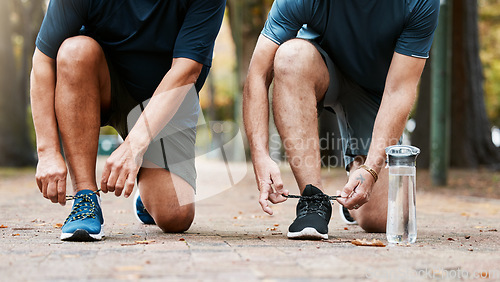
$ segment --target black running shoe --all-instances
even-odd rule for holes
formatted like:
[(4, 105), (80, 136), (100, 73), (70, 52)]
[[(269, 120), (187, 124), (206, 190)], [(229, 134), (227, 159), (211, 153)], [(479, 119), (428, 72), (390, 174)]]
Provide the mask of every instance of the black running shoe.
[(331, 217), (332, 207), (327, 195), (326, 195), (318, 188), (312, 185), (307, 185), (303, 192), (302, 196), (297, 205), (296, 212), (297, 216), (293, 223), (289, 226), (289, 231), (287, 235), (289, 239), (298, 239), (315, 240), (328, 239), (328, 224)]
[(339, 205), (339, 213), (342, 220), (347, 224), (353, 225), (357, 223), (351, 215), (348, 209), (344, 207), (341, 205)]

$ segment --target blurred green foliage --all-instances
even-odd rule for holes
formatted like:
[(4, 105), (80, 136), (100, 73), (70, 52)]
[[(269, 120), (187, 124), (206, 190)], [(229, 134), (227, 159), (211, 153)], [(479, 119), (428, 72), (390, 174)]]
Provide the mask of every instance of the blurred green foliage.
[(500, 0), (479, 0), (479, 9), (480, 13), (479, 18), (480, 19), (479, 26), (481, 49), (480, 55), (483, 63), (485, 83), (484, 84), (486, 108), (490, 119), (495, 126), (500, 127), (500, 43)]

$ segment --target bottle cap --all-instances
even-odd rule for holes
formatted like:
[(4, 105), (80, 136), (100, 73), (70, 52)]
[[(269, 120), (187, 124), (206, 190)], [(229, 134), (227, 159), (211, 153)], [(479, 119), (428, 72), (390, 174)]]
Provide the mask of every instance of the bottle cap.
[(388, 166), (416, 166), (416, 159), (419, 153), (420, 153), (420, 149), (416, 147), (407, 145), (397, 145), (391, 146), (386, 148), (387, 160)]

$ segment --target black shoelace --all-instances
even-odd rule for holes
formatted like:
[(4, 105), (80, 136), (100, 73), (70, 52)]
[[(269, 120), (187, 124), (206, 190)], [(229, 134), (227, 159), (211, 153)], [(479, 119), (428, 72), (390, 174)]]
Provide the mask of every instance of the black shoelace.
[(328, 209), (325, 203), (328, 202), (332, 205), (334, 204), (330, 201), (337, 199), (341, 196), (329, 196), (325, 194), (315, 194), (317, 195), (307, 196), (289, 195), (287, 196), (283, 195), (284, 197), (289, 198), (295, 198), (299, 199), (299, 206), (302, 205), (304, 206), (298, 215), (298, 217), (302, 217), (308, 214), (314, 213), (318, 213), (321, 217), (326, 218), (326, 214)]
[(317, 195), (309, 196), (291, 195), (285, 196), (287, 195), (281, 195), (284, 197), (288, 198), (307, 199), (312, 199), (310, 200), (318, 199), (335, 200), (339, 198), (341, 198), (341, 196), (331, 196), (324, 194), (315, 194)]

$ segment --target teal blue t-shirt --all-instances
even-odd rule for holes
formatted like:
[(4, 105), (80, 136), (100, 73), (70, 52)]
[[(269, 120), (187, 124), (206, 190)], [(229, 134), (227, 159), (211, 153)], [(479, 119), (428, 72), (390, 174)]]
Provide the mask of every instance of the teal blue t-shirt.
[(430, 50), (438, 20), (440, 1), (436, 0), (276, 0), (270, 12), (262, 34), (276, 43), (281, 44), (290, 39), (295, 38), (300, 31), (299, 36), (315, 40), (327, 53), (343, 74), (371, 93), (378, 95), (382, 95), (385, 85), (386, 78), (394, 52), (409, 56), (427, 58)]
[(60, 46), (64, 40), (70, 37), (83, 34), (92, 37), (100, 44), (130, 93), (137, 100), (143, 101), (151, 96), (171, 66), (173, 58), (188, 58), (201, 63), (204, 67), (196, 86), (200, 89), (211, 65), (214, 43), (222, 22), (226, 0), (51, 0), (45, 17), (36, 41), (36, 45), (39, 50), (51, 58), (55, 59)]

